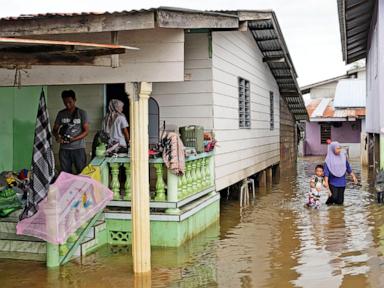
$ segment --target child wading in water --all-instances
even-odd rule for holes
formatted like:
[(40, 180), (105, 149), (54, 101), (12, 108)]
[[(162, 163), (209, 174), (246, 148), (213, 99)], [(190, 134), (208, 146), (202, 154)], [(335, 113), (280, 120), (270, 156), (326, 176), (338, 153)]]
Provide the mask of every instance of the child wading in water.
[[(317, 165), (315, 168), (315, 175), (312, 176), (310, 180), (310, 191), (308, 195), (308, 200), (306, 204), (308, 207), (312, 207), (318, 209), (320, 208), (321, 204), (320, 200), (321, 194), (321, 192), (325, 190), (326, 186), (326, 184), (324, 178), (324, 169), (322, 165)], [(329, 190), (328, 192), (328, 196), (330, 194)]]

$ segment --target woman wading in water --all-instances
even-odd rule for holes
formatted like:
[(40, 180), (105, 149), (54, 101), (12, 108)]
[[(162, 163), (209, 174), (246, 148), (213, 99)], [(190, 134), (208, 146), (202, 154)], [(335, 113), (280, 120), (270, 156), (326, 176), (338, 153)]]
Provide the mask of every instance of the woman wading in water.
[(325, 186), (330, 188), (331, 194), (327, 200), (325, 204), (335, 204), (342, 205), (344, 201), (344, 193), (346, 186), (346, 175), (347, 173), (351, 175), (354, 183), (357, 184), (358, 182), (356, 177), (352, 170), (347, 158), (346, 154), (342, 151), (341, 146), (338, 142), (332, 142), (329, 146), (327, 155), (325, 160), (324, 169), (324, 174)]

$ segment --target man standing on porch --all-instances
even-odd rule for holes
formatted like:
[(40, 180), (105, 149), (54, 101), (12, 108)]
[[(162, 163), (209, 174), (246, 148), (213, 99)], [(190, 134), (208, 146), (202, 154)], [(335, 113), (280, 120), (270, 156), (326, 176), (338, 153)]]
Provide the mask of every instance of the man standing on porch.
[[(85, 138), (89, 131), (89, 123), (87, 113), (83, 110), (77, 107), (76, 106), (76, 96), (74, 90), (64, 90), (61, 95), (64, 105), (66, 108), (58, 112), (53, 129), (53, 133), (58, 143), (60, 143), (59, 157), (61, 170), (68, 173), (78, 174), (83, 170), (86, 165)], [(75, 173), (73, 173), (72, 168), (73, 164), (75, 167)]]

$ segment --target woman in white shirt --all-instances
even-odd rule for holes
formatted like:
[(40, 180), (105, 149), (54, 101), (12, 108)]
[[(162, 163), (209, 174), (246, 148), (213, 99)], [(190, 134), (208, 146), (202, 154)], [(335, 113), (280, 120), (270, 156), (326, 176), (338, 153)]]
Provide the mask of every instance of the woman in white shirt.
[(126, 118), (123, 112), (124, 103), (117, 99), (112, 99), (109, 103), (109, 111), (105, 117), (103, 123), (102, 127), (103, 131), (109, 135), (109, 146), (118, 144), (118, 146), (124, 149), (128, 148), (129, 140), (129, 133), (128, 128), (129, 126)]

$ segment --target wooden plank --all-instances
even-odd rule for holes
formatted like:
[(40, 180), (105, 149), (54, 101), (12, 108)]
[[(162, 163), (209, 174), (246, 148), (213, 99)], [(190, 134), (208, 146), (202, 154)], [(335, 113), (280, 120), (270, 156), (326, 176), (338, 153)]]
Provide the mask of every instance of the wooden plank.
[[(117, 68), (119, 65), (119, 56), (117, 55), (112, 55), (111, 58), (111, 64), (112, 68)], [(118, 44), (118, 31), (112, 31), (111, 34), (111, 43), (114, 44)]]
[(240, 161), (247, 160), (252, 157), (259, 156), (270, 152), (274, 152), (275, 153), (280, 150), (280, 146), (279, 142), (277, 142), (273, 144), (268, 144), (261, 146), (253, 147), (249, 149), (244, 149), (238, 153), (233, 153), (231, 152), (223, 154), (217, 154), (215, 158), (216, 167), (220, 167), (228, 165), (231, 165), (236, 162)]
[(216, 169), (216, 189), (219, 190), (223, 189), (231, 185), (240, 181), (240, 180), (255, 174), (269, 166), (277, 164), (279, 161), (280, 156), (273, 156), (265, 159), (255, 163), (254, 165), (248, 166), (243, 169), (236, 171), (232, 171), (228, 174), (222, 174), (222, 171), (226, 171), (225, 168), (221, 170)]
[[(32, 65), (94, 65), (98, 63), (103, 63), (97, 61), (95, 57), (108, 55), (115, 54), (120, 54), (125, 53), (125, 49), (91, 49), (89, 50), (75, 50), (59, 52), (55, 51), (40, 53), (16, 53), (8, 52), (0, 54), (0, 67), (7, 67), (11, 65), (20, 65), (24, 67), (28, 67)], [(110, 63), (109, 61), (104, 63)]]
[(143, 29), (150, 29), (155, 27), (154, 11), (147, 11), (149, 12), (131, 13), (118, 13), (94, 15), (82, 15), (66, 16), (46, 17), (24, 18), (20, 18), (16, 20), (0, 20), (0, 35), (4, 37), (12, 36), (39, 35), (70, 34), (68, 33), (81, 33), (104, 32)]
[(194, 29), (207, 28), (239, 28), (239, 22), (237, 17), (230, 15), (226, 15), (215, 13), (213, 16), (212, 13), (207, 12), (181, 11), (162, 9), (157, 10), (157, 24), (159, 27), (170, 28)]
[[(57, 85), (90, 84), (122, 83), (126, 81), (138, 82), (145, 79), (155, 82), (184, 81), (183, 61), (176, 61), (174, 62), (131, 63), (117, 68), (105, 67), (69, 66), (35, 66), (31, 69), (25, 70), (21, 75), (21, 85)], [(14, 86), (14, 81), (15, 71), (6, 69), (0, 69), (0, 86)]]

